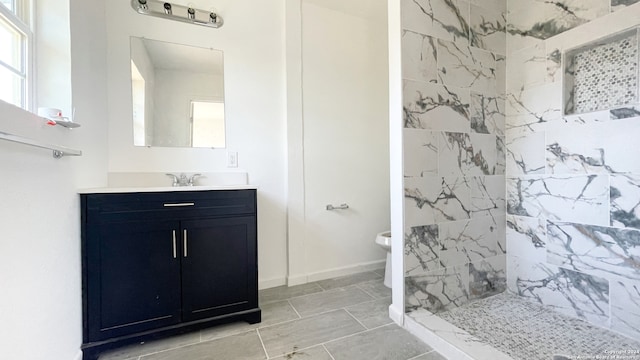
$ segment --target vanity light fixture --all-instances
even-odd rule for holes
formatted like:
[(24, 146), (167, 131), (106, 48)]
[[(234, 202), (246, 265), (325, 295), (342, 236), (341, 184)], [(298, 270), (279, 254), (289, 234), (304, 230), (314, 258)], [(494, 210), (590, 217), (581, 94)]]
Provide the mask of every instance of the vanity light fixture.
[(138, 0), (138, 6), (137, 10), (140, 12), (144, 12), (148, 11), (147, 0)]
[(147, 15), (199, 25), (216, 28), (220, 28), (224, 22), (221, 16), (214, 12), (194, 8), (191, 6), (184, 6), (163, 1), (157, 0), (131, 0), (131, 5), (134, 10), (140, 14)]

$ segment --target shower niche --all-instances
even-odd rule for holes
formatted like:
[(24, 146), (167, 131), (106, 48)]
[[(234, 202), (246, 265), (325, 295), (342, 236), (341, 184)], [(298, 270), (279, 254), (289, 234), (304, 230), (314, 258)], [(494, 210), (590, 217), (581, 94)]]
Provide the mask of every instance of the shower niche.
[[(565, 52), (564, 57), (564, 80), (563, 84), (564, 106), (563, 115), (568, 116), (605, 111), (610, 111), (612, 118), (622, 118), (632, 116), (637, 116), (640, 111), (639, 88), (639, 28), (633, 28), (607, 37), (596, 40)], [(626, 117), (624, 113), (632, 113)]]

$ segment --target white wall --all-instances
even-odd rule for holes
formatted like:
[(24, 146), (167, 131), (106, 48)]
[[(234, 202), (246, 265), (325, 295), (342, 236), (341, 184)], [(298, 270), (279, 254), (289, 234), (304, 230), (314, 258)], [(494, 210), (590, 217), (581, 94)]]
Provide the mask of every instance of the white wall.
[[(77, 162), (75, 158), (54, 159), (50, 151), (0, 141), (0, 166), (2, 173), (0, 177), (0, 226), (3, 230), (0, 246), (4, 255), (0, 265), (0, 286), (3, 290), (0, 299), (0, 336), (1, 340), (0, 359), (73, 359), (80, 345), (81, 332), (80, 253), (79, 228), (79, 204), (72, 175)], [(51, 143), (67, 144), (75, 134), (64, 134), (62, 129), (50, 128), (34, 115), (0, 101), (1, 124), (0, 131), (26, 136)]]
[[(225, 20), (225, 25), (219, 29), (196, 26), (137, 14), (127, 1), (109, 1), (107, 9), (109, 84), (109, 172), (214, 172), (226, 171), (225, 150), (133, 147), (132, 127), (129, 44), (130, 36), (134, 36), (201, 47), (219, 49), (224, 52), (225, 74), (225, 102), (227, 122), (227, 148), (238, 152), (240, 171), (248, 172), (250, 183), (258, 186), (258, 229), (260, 281), (264, 284), (283, 284), (287, 268), (286, 245), (286, 133), (284, 53), (284, 2), (280, 0), (253, 1), (249, 0), (222, 0), (215, 3), (216, 9)], [(209, 9), (212, 5), (208, 0), (193, 1), (195, 7)]]
[[(38, 91), (40, 105), (60, 107), (67, 113), (74, 105), (78, 110), (78, 122), (82, 122), (83, 127), (73, 131), (58, 127), (51, 127), (35, 116), (13, 106), (0, 102), (0, 131), (7, 132), (51, 143), (82, 149), (85, 155), (81, 158), (67, 157), (57, 160), (46, 150), (0, 141), (0, 220), (3, 235), (0, 239), (0, 246), (4, 255), (0, 265), (0, 286), (3, 290), (0, 299), (0, 359), (40, 360), (50, 359), (73, 360), (78, 356), (81, 342), (81, 290), (79, 198), (75, 190), (80, 187), (102, 186), (106, 184), (106, 100), (105, 85), (100, 76), (92, 76), (91, 82), (87, 80), (88, 74), (99, 73), (104, 77), (105, 39), (100, 25), (104, 23), (104, 11), (94, 4), (81, 1), (39, 1), (42, 12), (46, 12), (45, 20), (38, 23), (38, 29), (46, 34), (40, 37), (41, 41), (55, 40), (55, 44), (40, 43), (38, 57), (43, 63), (38, 67), (41, 86)], [(63, 36), (70, 24), (73, 49), (69, 48), (70, 41)], [(56, 37), (47, 32), (59, 33)]]
[[(341, 269), (350, 272), (348, 268), (384, 261), (386, 253), (373, 242), (377, 233), (389, 230), (389, 154), (387, 56), (385, 2), (367, 0), (368, 5), (378, 5), (378, 11), (364, 12), (338, 4), (320, 3), (304, 0), (302, 7), (302, 46), (304, 141), (306, 271), (310, 279), (338, 275)], [(348, 211), (327, 212), (325, 205), (344, 203), (351, 205)]]

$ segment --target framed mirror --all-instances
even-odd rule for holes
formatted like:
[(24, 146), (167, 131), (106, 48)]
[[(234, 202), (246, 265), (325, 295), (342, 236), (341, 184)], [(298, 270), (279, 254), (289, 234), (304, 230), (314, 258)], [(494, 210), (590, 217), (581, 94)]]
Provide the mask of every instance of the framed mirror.
[(196, 47), (141, 38), (131, 37), (131, 69), (133, 133), (135, 146), (158, 147), (188, 147), (221, 148), (226, 147), (225, 132), (224, 82), (223, 51)]

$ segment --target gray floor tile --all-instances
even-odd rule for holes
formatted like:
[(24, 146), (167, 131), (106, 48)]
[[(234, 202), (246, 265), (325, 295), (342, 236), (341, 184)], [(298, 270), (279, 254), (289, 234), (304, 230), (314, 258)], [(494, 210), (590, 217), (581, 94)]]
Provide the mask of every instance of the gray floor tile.
[(323, 280), (316, 282), (319, 285), (324, 289), (327, 290), (348, 286), (364, 282), (378, 279), (382, 279), (382, 276), (372, 271), (364, 272), (332, 279)]
[(383, 267), (384, 268), (374, 269), (373, 271), (378, 274), (382, 276), (383, 278), (385, 275), (385, 268)]
[(384, 285), (383, 280), (379, 278), (379, 280), (370, 281), (357, 284), (357, 288), (358, 287), (376, 298), (386, 298), (392, 296), (392, 290)]
[(277, 302), (266, 304), (261, 307), (262, 311), (262, 322), (260, 323), (260, 327), (267, 326), (290, 320), (298, 319), (299, 317), (294, 309), (288, 301), (284, 301), (280, 302)]
[(276, 360), (289, 360), (293, 359), (304, 360), (333, 360), (329, 354), (322, 345), (302, 350), (297, 350), (293, 353), (275, 358), (272, 359)]
[[(277, 360), (334, 360), (326, 347), (328, 342), (340, 344), (348, 339), (354, 338), (366, 342), (368, 337), (360, 337), (368, 328), (374, 330), (366, 332), (375, 335), (392, 321), (388, 318), (388, 306), (390, 302), (390, 290), (383, 286), (381, 274), (372, 271), (364, 273), (321, 282), (328, 290), (323, 289), (319, 282), (291, 287), (280, 287), (261, 291), (260, 296), (263, 320), (260, 324), (249, 325), (243, 321), (166, 339), (135, 345), (112, 351), (101, 356), (100, 360), (236, 360), (241, 359), (254, 360), (267, 358), (258, 335), (261, 335), (265, 347), (272, 357), (283, 355)], [(386, 342), (373, 339), (373, 346), (378, 349), (389, 347)], [(417, 354), (414, 360), (443, 360), (439, 358), (422, 357), (426, 350)], [(382, 354), (398, 355), (385, 349)], [(406, 360), (402, 358), (387, 357), (391, 360)], [(337, 345), (338, 354), (345, 349)], [(378, 358), (365, 356), (366, 360)], [(355, 357), (348, 360), (357, 360), (362, 357)]]
[(187, 347), (170, 350), (142, 357), (141, 360), (240, 360), (261, 360), (266, 358), (261, 342), (256, 331), (251, 331), (246, 333), (234, 335), (219, 339), (188, 346)]
[(315, 293), (324, 291), (317, 283), (309, 283), (307, 284), (298, 285), (290, 287), (283, 286), (262, 290), (259, 292), (260, 306), (272, 302), (285, 300), (296, 297)]
[(431, 352), (412, 359), (410, 360), (447, 360), (447, 358), (446, 358), (440, 354), (434, 351)]
[(360, 332), (365, 330), (353, 317), (343, 310), (338, 310), (319, 315), (300, 319), (281, 324), (263, 328), (258, 330), (260, 334), (268, 354), (271, 357), (283, 355), (293, 352), (296, 350), (321, 344), (325, 342)]
[(429, 351), (431, 348), (395, 324), (389, 325), (325, 344), (325, 346), (335, 360), (407, 360)]
[(302, 317), (308, 316), (357, 304), (374, 299), (372, 297), (353, 285), (352, 287), (340, 288), (324, 292), (291, 299), (290, 302)]
[(389, 316), (389, 307), (392, 301), (390, 297), (389, 298), (381, 299), (352, 306), (346, 308), (346, 310), (365, 326), (369, 329), (392, 323), (392, 321)]
[(147, 354), (161, 351), (197, 343), (200, 341), (200, 336), (199, 332), (194, 332), (165, 339), (153, 341), (133, 345), (110, 351), (102, 354), (99, 358), (101, 360), (122, 360), (134, 358)]
[(289, 302), (285, 300), (276, 302), (268, 303), (261, 306), (262, 314), (262, 322), (255, 324), (249, 324), (246, 322), (237, 322), (210, 328), (201, 331), (201, 337), (202, 341), (206, 341), (230, 335), (237, 334), (258, 328), (272, 325), (292, 320), (299, 319), (298, 315)]

